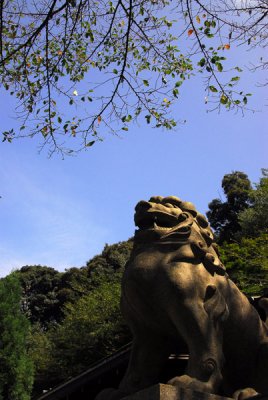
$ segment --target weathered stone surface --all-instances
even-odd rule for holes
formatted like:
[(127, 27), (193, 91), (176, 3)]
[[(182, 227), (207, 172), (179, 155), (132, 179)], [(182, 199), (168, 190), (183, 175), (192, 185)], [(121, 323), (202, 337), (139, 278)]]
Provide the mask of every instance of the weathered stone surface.
[(169, 385), (161, 384), (157, 384), (134, 394), (123, 398), (123, 400), (229, 400), (229, 398), (203, 392), (194, 391), (180, 387), (176, 387)]
[(268, 326), (261, 320), (257, 311), (229, 278), (219, 257), (212, 232), (205, 217), (198, 212), (192, 203), (183, 201), (173, 196), (166, 197), (156, 196), (147, 201), (141, 201), (136, 205), (135, 222), (139, 229), (135, 233), (133, 252), (126, 267), (122, 282), (122, 312), (134, 336), (132, 352), (127, 372), (121, 383), (118, 392), (114, 392), (104, 400), (115, 400), (122, 399), (126, 393), (134, 393), (151, 386), (159, 380), (159, 376), (169, 354), (176, 351), (177, 343), (183, 340), (187, 345), (190, 355), (185, 375), (172, 377), (168, 384), (201, 392), (220, 393), (242, 400), (258, 393), (268, 394)]

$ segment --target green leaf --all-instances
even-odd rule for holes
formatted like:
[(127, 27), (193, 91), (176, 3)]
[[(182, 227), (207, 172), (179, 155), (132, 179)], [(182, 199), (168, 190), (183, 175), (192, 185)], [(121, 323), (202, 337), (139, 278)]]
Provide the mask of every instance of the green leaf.
[(227, 96), (223, 94), (220, 99), (220, 103), (224, 105), (226, 105), (228, 102), (228, 97)]
[(96, 140), (88, 142), (85, 146), (88, 147), (92, 147), (90, 146), (94, 145), (95, 141)]
[(223, 71), (223, 67), (221, 63), (217, 62), (216, 65), (219, 72), (222, 72)]
[(183, 81), (178, 81), (175, 83), (175, 87), (180, 87), (182, 85)]
[(214, 29), (216, 26), (216, 21), (214, 20), (212, 22), (211, 20), (211, 25)]
[(175, 89), (174, 87), (173, 92), (174, 97), (178, 98), (179, 91), (176, 87)]
[(218, 92), (217, 88), (215, 86), (211, 85), (210, 84), (209, 89), (210, 91), (216, 93), (214, 92)]
[(144, 85), (148, 87), (149, 85), (149, 84), (148, 80), (143, 80)]
[(232, 81), (236, 81), (240, 80), (240, 77), (238, 76), (234, 77), (230, 80)]
[(147, 124), (150, 124), (151, 119), (151, 115), (146, 115), (145, 117)]
[(203, 58), (199, 61), (198, 65), (202, 67), (204, 66), (206, 62), (205, 58)]

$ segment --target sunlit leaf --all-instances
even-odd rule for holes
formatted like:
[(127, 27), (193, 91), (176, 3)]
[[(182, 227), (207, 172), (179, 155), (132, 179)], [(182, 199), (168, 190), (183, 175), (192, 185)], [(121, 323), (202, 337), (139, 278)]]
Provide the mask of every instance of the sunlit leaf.
[(217, 88), (215, 86), (211, 85), (210, 84), (209, 88), (211, 92), (218, 92)]
[(227, 96), (223, 94), (220, 99), (220, 103), (224, 105), (226, 105), (228, 101), (228, 97)]

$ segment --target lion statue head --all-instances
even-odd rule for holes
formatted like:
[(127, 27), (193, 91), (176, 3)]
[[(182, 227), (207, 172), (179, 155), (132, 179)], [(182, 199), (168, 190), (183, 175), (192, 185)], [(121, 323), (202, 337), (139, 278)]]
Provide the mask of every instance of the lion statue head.
[(193, 203), (184, 201), (174, 196), (163, 197), (159, 196), (153, 196), (147, 201), (141, 201), (136, 205), (134, 218), (135, 224), (139, 229), (135, 231), (135, 238), (134, 242), (137, 248), (147, 246), (149, 244), (157, 246), (173, 245), (180, 248), (179, 256), (183, 259), (193, 260), (202, 262), (208, 270), (222, 274), (226, 274), (225, 269), (219, 258), (218, 247), (215, 242), (213, 233), (205, 216), (197, 211)]

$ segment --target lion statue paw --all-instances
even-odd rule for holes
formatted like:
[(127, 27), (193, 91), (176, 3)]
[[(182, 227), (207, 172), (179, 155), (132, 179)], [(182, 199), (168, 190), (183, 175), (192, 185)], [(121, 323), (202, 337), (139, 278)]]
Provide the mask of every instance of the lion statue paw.
[(232, 397), (236, 400), (243, 400), (251, 398), (258, 395), (259, 394), (255, 389), (251, 388), (243, 388), (245, 389), (240, 389), (235, 391)]

